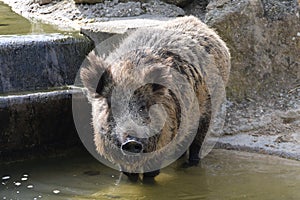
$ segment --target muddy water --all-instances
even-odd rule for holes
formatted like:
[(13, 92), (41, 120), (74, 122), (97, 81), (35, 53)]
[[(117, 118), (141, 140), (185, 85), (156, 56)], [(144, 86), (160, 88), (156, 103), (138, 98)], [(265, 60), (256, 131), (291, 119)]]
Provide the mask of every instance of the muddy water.
[(15, 35), (34, 34), (51, 33), (55, 33), (60, 32), (53, 26), (44, 24), (36, 22), (31, 22), (19, 15), (13, 12), (10, 8), (10, 7), (0, 1), (0, 35)]
[(236, 200), (240, 199), (263, 200), (285, 199), (292, 200), (300, 199), (300, 163), (296, 161), (287, 160), (269, 156), (231, 151), (221, 150), (214, 150), (202, 162), (201, 166), (187, 169), (180, 168), (181, 160), (162, 170), (161, 174), (156, 178), (156, 182), (136, 183), (130, 183), (124, 175), (120, 177), (120, 173), (102, 165), (88, 154), (84, 153), (75, 153), (67, 158), (40, 160), (0, 166), (0, 177), (2, 177), (2, 183), (0, 186), (0, 199), (48, 199), (46, 200), (63, 199), (86, 200), (93, 199), (148, 200), (156, 199), (167, 200), (171, 199), (190, 200), (206, 199), (211, 200), (225, 199)]

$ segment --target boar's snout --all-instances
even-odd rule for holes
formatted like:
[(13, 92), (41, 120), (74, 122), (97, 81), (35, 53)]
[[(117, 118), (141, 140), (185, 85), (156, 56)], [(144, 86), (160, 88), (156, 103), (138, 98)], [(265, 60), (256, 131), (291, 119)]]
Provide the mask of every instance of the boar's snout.
[(127, 140), (126, 142), (122, 143), (121, 148), (121, 149), (123, 153), (123, 154), (128, 155), (137, 154), (142, 152), (143, 150), (143, 144), (140, 142), (133, 139), (129, 139), (131, 140)]

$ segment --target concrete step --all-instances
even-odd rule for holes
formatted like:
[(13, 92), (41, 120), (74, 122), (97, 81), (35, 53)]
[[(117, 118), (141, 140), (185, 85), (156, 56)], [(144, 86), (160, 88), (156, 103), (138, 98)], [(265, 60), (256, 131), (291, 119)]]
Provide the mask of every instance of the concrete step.
[(93, 42), (86, 38), (77, 34), (70, 35), (56, 34), (48, 34), (44, 35), (35, 35), (13, 36), (0, 36), (0, 93), (4, 93), (37, 90), (47, 89), (47, 88), (73, 84), (77, 72), (83, 60), (93, 47)]
[(40, 152), (54, 151), (58, 148), (68, 148), (80, 143), (73, 121), (72, 112), (72, 91), (67, 89), (68, 90), (59, 90), (47, 92), (41, 92), (26, 94), (3, 96), (0, 97), (0, 160), (8, 161), (25, 158), (29, 151), (36, 149)]
[(85, 57), (94, 47), (94, 43), (84, 36), (77, 34), (68, 35), (58, 34), (47, 34), (45, 35), (5, 36), (0, 36), (0, 161), (12, 161), (21, 160), (38, 156), (53, 155), (79, 145), (81, 145), (73, 120), (72, 111), (72, 90), (67, 86), (73, 84), (77, 73)]

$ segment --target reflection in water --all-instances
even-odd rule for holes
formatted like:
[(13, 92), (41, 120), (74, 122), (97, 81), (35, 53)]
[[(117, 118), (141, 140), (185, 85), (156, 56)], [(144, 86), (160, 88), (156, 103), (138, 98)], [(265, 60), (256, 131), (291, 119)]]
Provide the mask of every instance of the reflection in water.
[(52, 26), (36, 22), (32, 22), (13, 12), (10, 7), (6, 5), (0, 1), (0, 35), (4, 35), (29, 34), (35, 34), (50, 33), (54, 33), (61, 32)]
[(73, 157), (31, 161), (0, 166), (0, 178), (2, 176), (0, 190), (0, 199), (72, 199), (76, 200), (91, 199), (118, 199), (127, 200), (131, 199), (142, 200), (163, 199), (161, 200), (174, 199), (179, 199), (184, 200), (193, 199), (197, 200), (202, 199), (207, 199), (211, 200), (220, 199), (262, 199), (266, 200), (271, 199), (300, 199), (300, 163), (296, 161), (287, 160), (275, 157), (255, 154), (221, 150), (214, 150), (202, 161), (201, 166), (187, 169), (183, 169), (179, 167), (182, 162), (180, 160), (168, 167), (162, 170), (162, 173), (156, 178), (156, 182), (142, 182), (134, 183), (128, 182), (127, 178), (116, 171), (104, 166), (86, 153), (76, 153)]

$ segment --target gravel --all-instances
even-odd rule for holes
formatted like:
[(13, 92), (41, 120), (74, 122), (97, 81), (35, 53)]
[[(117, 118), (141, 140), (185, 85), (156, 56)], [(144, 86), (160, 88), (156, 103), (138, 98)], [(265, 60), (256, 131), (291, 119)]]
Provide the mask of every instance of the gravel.
[(76, 4), (72, 1), (68, 0), (54, 0), (48, 4), (41, 4), (33, 0), (24, 0), (20, 1), (10, 0), (3, 0), (3, 2), (11, 6), (14, 11), (29, 19), (39, 20), (43, 22), (56, 25), (61, 29), (72, 28), (76, 30), (80, 30), (80, 27), (90, 25), (94, 23), (107, 21), (120, 19), (126, 17), (141, 17), (145, 16), (149, 17), (176, 17), (185, 15), (185, 11), (181, 8), (174, 5), (165, 3), (157, 0), (152, 0), (146, 3), (138, 2), (119, 2), (118, 0), (110, 1), (105, 1), (104, 3), (90, 4)]

